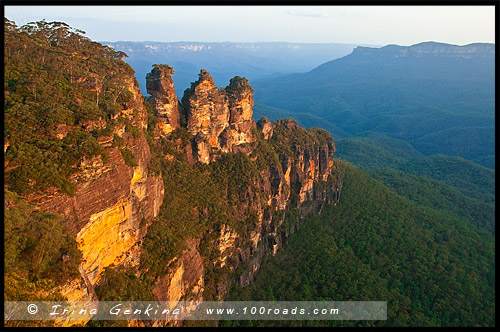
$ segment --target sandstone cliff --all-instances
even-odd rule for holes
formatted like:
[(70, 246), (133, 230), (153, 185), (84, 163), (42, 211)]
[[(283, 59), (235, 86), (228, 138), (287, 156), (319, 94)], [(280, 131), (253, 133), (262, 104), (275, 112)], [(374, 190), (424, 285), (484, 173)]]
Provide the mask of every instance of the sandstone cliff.
[[(251, 282), (265, 254), (274, 255), (287, 241), (288, 237), (297, 230), (303, 218), (310, 213), (319, 213), (325, 204), (336, 204), (339, 200), (343, 176), (336, 167), (334, 159), (335, 143), (326, 131), (318, 129), (307, 130), (299, 127), (298, 123), (290, 119), (279, 120), (272, 124), (267, 118), (263, 118), (256, 124), (252, 117), (253, 90), (245, 78), (234, 77), (226, 88), (222, 89), (216, 87), (209, 72), (202, 70), (197, 81), (186, 91), (182, 99), (188, 131), (191, 135), (191, 143), (184, 148), (184, 155), (194, 154), (194, 159), (203, 164), (223, 165), (229, 162), (229, 176), (241, 179), (236, 193), (230, 194), (230, 185), (224, 189), (222, 195), (231, 208), (231, 217), (238, 222), (233, 223), (221, 221), (219, 226), (210, 225), (208, 231), (200, 234), (197, 240), (189, 239), (187, 249), (170, 261), (167, 266), (168, 273), (157, 281), (154, 287), (154, 294), (158, 300), (172, 301), (223, 300), (234, 281), (244, 286)], [(234, 168), (225, 156), (231, 153), (241, 156), (234, 163), (243, 162), (250, 166), (248, 173), (242, 174), (242, 170)], [(206, 262), (200, 267), (200, 257)], [(209, 212), (200, 212), (208, 218)], [(163, 325), (161, 321), (154, 325)]]
[(153, 70), (147, 75), (146, 82), (147, 92), (151, 95), (148, 99), (158, 120), (157, 124), (156, 133), (159, 135), (165, 136), (169, 134), (174, 130), (180, 127), (181, 116), (172, 76), (174, 72), (173, 68), (167, 65), (155, 65)]
[[(83, 159), (78, 162), (77, 172), (69, 178), (76, 186), (75, 193), (71, 196), (58, 192), (39, 197), (38, 207), (42, 210), (55, 212), (63, 216), (67, 221), (66, 226), (75, 237), (83, 257), (80, 270), (82, 279), (72, 281), (62, 288), (62, 294), (74, 301), (83, 301), (96, 298), (93, 288), (99, 281), (105, 268), (111, 266), (129, 265), (134, 266), (138, 265), (141, 242), (147, 231), (147, 221), (151, 221), (158, 213), (163, 200), (164, 188), (161, 176), (156, 176), (150, 172), (151, 155), (149, 145), (141, 131), (147, 127), (147, 114), (143, 104), (143, 97), (132, 77), (128, 77), (127, 85), (133, 96), (129, 101), (123, 104), (119, 113), (115, 115), (116, 120), (127, 119), (129, 125), (141, 130), (135, 135), (125, 130), (125, 124), (114, 126), (112, 137), (100, 136), (97, 140), (106, 150), (109, 160), (103, 161), (100, 155), (91, 159)], [(119, 148), (128, 148), (135, 157), (136, 166), (128, 166)], [(122, 147), (112, 146), (113, 134), (123, 139)], [(106, 122), (100, 124), (105, 128)]]
[[(149, 114), (137, 85), (132, 77), (127, 78), (126, 85), (132, 96), (112, 118), (114, 125), (106, 130), (107, 122), (102, 119), (78, 123), (83, 130), (103, 133), (95, 139), (106, 151), (106, 161), (100, 155), (79, 160), (70, 181), (75, 184), (74, 196), (52, 191), (31, 198), (40, 210), (58, 213), (65, 218), (67, 228), (76, 239), (83, 258), (79, 268), (80, 276), (60, 288), (61, 293), (72, 301), (99, 301), (99, 287), (111, 281), (105, 280), (106, 268), (128, 268), (138, 280), (148, 286), (152, 295), (159, 301), (180, 301), (223, 300), (234, 283), (246, 286), (252, 281), (265, 255), (273, 255), (286, 244), (289, 236), (297, 230), (306, 214), (319, 213), (325, 204), (336, 204), (339, 200), (343, 176), (336, 167), (334, 158), (335, 144), (327, 132), (319, 129), (303, 129), (292, 119), (280, 120), (273, 123), (264, 117), (256, 124), (253, 118), (253, 90), (246, 78), (235, 76), (224, 89), (216, 87), (209, 73), (202, 69), (197, 80), (184, 94), (181, 105), (176, 97), (172, 79), (173, 69), (165, 65), (156, 65), (146, 79), (153, 113)], [(171, 243), (150, 239), (148, 235), (163, 209), (188, 209), (186, 214), (205, 221), (197, 230), (186, 230), (190, 236), (169, 239), (183, 244), (178, 252), (161, 262), (161, 273), (153, 273), (141, 260), (146, 239), (159, 248)], [(217, 202), (207, 202), (211, 209), (180, 200), (171, 206), (164, 189), (174, 190), (172, 173), (169, 178), (153, 172), (154, 162), (165, 169), (166, 165), (178, 165), (178, 170), (189, 166), (199, 178), (187, 179), (193, 182), (197, 195), (217, 198)], [(129, 325), (144, 326), (178, 325), (182, 322), (153, 321), (149, 322), (129, 322)], [(196, 188), (196, 182), (208, 179), (219, 182), (212, 187)], [(61, 127), (56, 137), (62, 140), (72, 128)], [(148, 128), (148, 119), (156, 116), (156, 128)], [(76, 322), (62, 321), (58, 325), (70, 325)], [(125, 151), (129, 151), (134, 160), (130, 161)]]
[[(13, 78), (5, 87), (7, 128), (4, 148), (6, 183), (4, 187), (10, 198), (6, 201), (8, 234), (4, 239), (8, 250), (9, 278), (15, 285), (7, 292), (10, 298), (66, 298), (72, 301), (94, 301), (155, 299), (161, 301), (185, 301), (194, 303), (201, 300), (222, 300), (236, 281), (243, 286), (251, 281), (265, 255), (274, 255), (297, 228), (305, 215), (320, 212), (324, 205), (338, 202), (343, 175), (336, 170), (334, 141), (325, 130), (300, 128), (297, 122), (290, 119), (271, 122), (264, 117), (256, 124), (253, 118), (253, 90), (246, 78), (235, 76), (225, 88), (216, 87), (210, 74), (204, 69), (179, 102), (172, 79), (173, 69), (167, 65), (155, 65), (146, 79), (150, 98), (145, 102), (131, 67), (121, 60), (125, 54), (91, 41), (78, 31), (58, 22), (38, 22), (20, 30), (6, 20), (8, 47), (7, 70)], [(79, 321), (60, 320), (55, 325), (92, 324), (88, 315)], [(129, 322), (130, 325), (177, 325), (181, 322)], [(26, 294), (32, 288), (36, 294)], [(28, 51), (37, 55), (29, 58)]]
[[(214, 246), (220, 253), (218, 260), (213, 264), (219, 267), (234, 271), (242, 266), (236, 276), (240, 285), (244, 286), (251, 282), (265, 254), (274, 255), (287, 241), (289, 235), (295, 232), (306, 215), (313, 213), (320, 213), (324, 204), (336, 204), (339, 200), (343, 176), (336, 167), (333, 157), (335, 146), (330, 136), (324, 132), (312, 133), (302, 128), (293, 120), (277, 120), (272, 127), (273, 137), (266, 140), (270, 133), (264, 126), (259, 138), (260, 144), (269, 144), (278, 147), (289, 147), (276, 154), (274, 160), (270, 159), (251, 178), (249, 182), (253, 184), (239, 194), (238, 198), (231, 201), (234, 215), (249, 225), (244, 231), (233, 229), (228, 226), (221, 228)], [(218, 285), (215, 298), (223, 299), (234, 281), (229, 277)], [(257, 147), (250, 157), (256, 160), (265, 158), (263, 149)]]
[(235, 77), (225, 89), (220, 89), (215, 86), (213, 79), (206, 70), (202, 70), (199, 75), (199, 79), (186, 91), (182, 99), (182, 103), (186, 111), (187, 129), (194, 137), (194, 149), (196, 159), (203, 163), (208, 163), (217, 159), (219, 153), (235, 152), (239, 151), (249, 153), (251, 148), (247, 145), (255, 141), (251, 131), (255, 126), (252, 116), (253, 96), (253, 90), (245, 78)]

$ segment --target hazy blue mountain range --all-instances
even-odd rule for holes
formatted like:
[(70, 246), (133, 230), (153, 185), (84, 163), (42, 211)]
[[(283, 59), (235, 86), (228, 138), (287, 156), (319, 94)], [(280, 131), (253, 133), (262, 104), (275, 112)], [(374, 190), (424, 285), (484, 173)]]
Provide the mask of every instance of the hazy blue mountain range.
[(174, 78), (177, 94), (181, 97), (184, 90), (189, 87), (191, 82), (197, 78), (200, 68), (208, 70), (219, 87), (226, 84), (228, 80), (236, 75), (244, 76), (252, 82), (256, 78), (270, 77), (284, 73), (306, 72), (326, 62), (349, 54), (358, 44), (320, 43), (259, 42), (253, 43), (215, 42), (142, 42), (120, 41), (117, 42), (103, 42), (103, 44), (110, 46), (117, 50), (126, 52), (129, 57), (124, 59), (132, 66), (141, 85), (141, 90), (145, 94), (144, 78), (151, 69), (153, 64), (168, 64), (175, 68)]
[(409, 143), (422, 154), (429, 155), (439, 153), (459, 156), (494, 169), (495, 144), (494, 140), (495, 128), (494, 124), (495, 106), (495, 53), (494, 44), (472, 44), (464, 46), (427, 42), (408, 47), (391, 45), (380, 48), (358, 47), (350, 54), (342, 58), (330, 61), (306, 73), (286, 75), (254, 82), (256, 103), (267, 108), (260, 107), (261, 113), (272, 119), (285, 115), (306, 120), (305, 125), (322, 127), (331, 131), (334, 137), (346, 137), (368, 132), (377, 132)]

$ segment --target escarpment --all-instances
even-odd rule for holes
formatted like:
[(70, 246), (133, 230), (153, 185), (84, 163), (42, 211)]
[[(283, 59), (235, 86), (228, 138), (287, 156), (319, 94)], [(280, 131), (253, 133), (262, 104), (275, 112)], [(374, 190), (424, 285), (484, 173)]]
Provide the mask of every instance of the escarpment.
[[(286, 244), (288, 237), (297, 230), (304, 217), (311, 213), (319, 213), (325, 204), (335, 204), (339, 201), (343, 176), (334, 159), (335, 145), (328, 132), (320, 129), (303, 129), (292, 119), (279, 120), (272, 124), (265, 116), (256, 124), (252, 117), (253, 90), (246, 78), (234, 77), (226, 88), (218, 88), (207, 71), (201, 70), (198, 80), (186, 90), (182, 99), (183, 115), (190, 141), (181, 150), (188, 161), (193, 160), (209, 168), (203, 168), (207, 177), (213, 177), (221, 185), (207, 190), (220, 190), (220, 198), (227, 202), (229, 214), (228, 220), (220, 219), (214, 224), (208, 223), (206, 231), (196, 234), (194, 239), (187, 240), (188, 249), (174, 257), (167, 266), (167, 273), (156, 281), (153, 289), (157, 300), (222, 300), (235, 282), (243, 286), (251, 282), (264, 256), (268, 254), (273, 255)], [(210, 211), (194, 205), (193, 210), (202, 217), (212, 221)], [(206, 195), (205, 189), (199, 186), (200, 196)], [(200, 257), (204, 260), (203, 268), (198, 263)], [(186, 292), (190, 288), (194, 289), (193, 293)], [(164, 207), (171, 203), (166, 200)]]
[(166, 136), (176, 129), (180, 127), (181, 116), (172, 76), (174, 72), (173, 68), (167, 65), (155, 65), (153, 70), (146, 76), (146, 82), (147, 92), (151, 95), (147, 100), (151, 105), (158, 120), (155, 132), (158, 135)]
[[(175, 303), (223, 300), (234, 284), (246, 285), (252, 281), (265, 255), (274, 255), (297, 229), (306, 215), (321, 212), (323, 205), (338, 202), (344, 176), (334, 160), (335, 144), (328, 132), (318, 129), (304, 129), (291, 119), (272, 122), (263, 117), (257, 124), (253, 118), (253, 90), (246, 78), (235, 76), (224, 89), (217, 87), (209, 73), (203, 69), (179, 102), (172, 79), (174, 69), (167, 65), (155, 65), (146, 79), (149, 96), (145, 102), (131, 67), (122, 60), (125, 54), (91, 41), (79, 31), (59, 22), (33, 22), (22, 29), (5, 19), (6, 54), (5, 70), (9, 78), (4, 87), (5, 139), (4, 149), (5, 203), (6, 292), (7, 300), (65, 299), (78, 302), (155, 300)], [(94, 325), (90, 315), (77, 320), (61, 319), (55, 325)], [(153, 321), (145, 322), (129, 321), (128, 325), (149, 326), (178, 325), (182, 322)]]
[[(147, 226), (158, 213), (163, 200), (164, 186), (161, 175), (155, 175), (151, 170), (151, 157), (150, 148), (142, 131), (147, 128), (147, 112), (143, 104), (143, 97), (133, 77), (126, 77), (127, 87), (131, 94), (131, 98), (120, 105), (120, 111), (113, 116), (113, 121), (105, 135), (98, 136), (97, 140), (107, 153), (107, 160), (103, 160), (102, 154), (92, 158), (83, 158), (76, 164), (76, 172), (69, 178), (75, 185), (74, 195), (67, 195), (60, 192), (53, 192), (37, 198), (39, 209), (57, 213), (65, 217), (67, 229), (76, 237), (78, 248), (82, 253), (81, 279), (72, 281), (62, 288), (62, 293), (72, 300), (79, 301), (95, 298), (93, 287), (98, 283), (106, 267), (114, 267), (122, 265), (133, 266), (138, 265), (141, 242), (147, 231)], [(128, 151), (133, 161), (127, 160), (122, 151)], [(106, 129), (106, 121), (102, 122), (101, 132)]]
[[(253, 185), (240, 192), (238, 198), (231, 202), (235, 215), (246, 223), (253, 223), (253, 227), (248, 227), (244, 232), (228, 227), (221, 229), (215, 246), (221, 253), (218, 263), (221, 268), (225, 266), (232, 271), (239, 269), (235, 281), (244, 286), (251, 282), (264, 256), (268, 254), (273, 255), (286, 244), (288, 237), (296, 231), (304, 217), (312, 213), (320, 213), (325, 204), (335, 204), (339, 201), (343, 178), (342, 171), (336, 167), (333, 155), (335, 148), (333, 140), (328, 133), (321, 130), (299, 128), (298, 123), (288, 118), (287, 120), (277, 120), (273, 125), (273, 136), (266, 141), (269, 131), (264, 130), (260, 132), (259, 145), (249, 157), (266, 162), (260, 165), (250, 181)], [(223, 299), (232, 282), (226, 282), (218, 286), (216, 298)]]
[[(253, 90), (246, 78), (235, 76), (225, 88), (218, 88), (207, 71), (201, 70), (198, 80), (185, 92), (179, 103), (173, 84), (173, 68), (166, 65), (155, 65), (146, 79), (149, 96), (146, 103), (132, 75), (122, 76), (122, 85), (106, 89), (93, 84), (92, 78), (81, 78), (78, 83), (97, 95), (107, 93), (115, 98), (107, 117), (90, 117), (70, 124), (58, 124), (50, 139), (75, 145), (70, 139), (75, 132), (89, 134), (99, 152), (79, 157), (67, 179), (75, 188), (70, 194), (50, 187), (26, 196), (41, 211), (49, 211), (63, 217), (65, 228), (76, 241), (77, 248), (82, 254), (77, 276), (58, 288), (61, 294), (71, 301), (97, 301), (127, 298), (126, 291), (140, 287), (144, 298), (175, 303), (185, 301), (194, 303), (205, 300), (223, 300), (231, 287), (237, 283), (244, 287), (252, 281), (265, 255), (273, 255), (288, 242), (288, 237), (298, 229), (304, 217), (312, 213), (320, 213), (325, 204), (335, 204), (339, 201), (343, 176), (334, 159), (335, 143), (325, 130), (301, 128), (293, 119), (271, 121), (264, 117), (256, 123), (253, 118)], [(181, 322), (156, 321), (132, 322), (128, 325), (149, 326), (180, 325)], [(80, 321), (59, 321), (58, 325), (86, 324), (90, 316)], [(122, 280), (112, 273), (126, 273)]]

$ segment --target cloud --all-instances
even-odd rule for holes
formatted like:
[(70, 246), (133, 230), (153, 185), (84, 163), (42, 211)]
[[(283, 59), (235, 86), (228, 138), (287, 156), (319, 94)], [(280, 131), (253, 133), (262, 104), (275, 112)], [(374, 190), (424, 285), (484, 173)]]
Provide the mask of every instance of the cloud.
[(330, 16), (328, 14), (324, 12), (322, 13), (318, 12), (314, 12), (300, 11), (291, 10), (286, 12), (288, 13), (286, 14), (293, 16), (305, 17), (322, 18), (326, 18)]

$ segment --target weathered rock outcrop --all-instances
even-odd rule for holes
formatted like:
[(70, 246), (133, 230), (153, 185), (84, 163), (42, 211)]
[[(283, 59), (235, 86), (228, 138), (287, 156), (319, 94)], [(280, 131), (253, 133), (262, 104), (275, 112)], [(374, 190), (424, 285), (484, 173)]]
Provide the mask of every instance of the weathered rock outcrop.
[(206, 70), (201, 70), (198, 81), (194, 82), (190, 88), (186, 90), (181, 102), (186, 112), (188, 131), (194, 136), (194, 151), (197, 160), (203, 163), (208, 163), (217, 159), (219, 153), (240, 152), (250, 153), (251, 149), (248, 145), (256, 140), (252, 133), (255, 123), (252, 117), (253, 91), (246, 78), (236, 77), (232, 79), (228, 87), (220, 89), (215, 86), (213, 79)]
[(273, 126), (269, 119), (268, 118), (264, 116), (257, 122), (257, 127), (262, 134), (264, 139), (266, 139), (266, 140), (271, 138), (273, 133)]
[[(255, 226), (246, 236), (226, 227), (222, 227), (219, 236), (214, 245), (221, 253), (216, 263), (220, 267), (227, 266), (230, 271), (235, 271), (243, 262), (247, 266), (237, 277), (241, 286), (249, 285), (258, 269), (263, 258), (267, 253), (273, 255), (288, 242), (288, 237), (296, 231), (304, 217), (312, 213), (319, 213), (326, 204), (337, 204), (340, 197), (343, 175), (337, 170), (333, 155), (336, 149), (333, 140), (327, 132), (319, 131), (315, 133), (298, 126), (297, 122), (289, 119), (276, 121), (266, 133), (274, 132), (270, 144), (282, 144), (291, 148), (290, 150), (279, 154), (277, 162), (269, 164), (251, 181), (255, 185), (239, 197), (239, 204), (234, 204), (234, 215), (249, 223), (256, 222)], [(218, 287), (217, 299), (223, 299), (232, 284), (227, 282)], [(312, 134), (315, 138), (306, 138)], [(269, 136), (262, 133), (262, 138)], [(260, 124), (267, 123), (264, 119)], [(257, 216), (252, 222), (252, 216)]]
[[(183, 300), (187, 303), (197, 303), (203, 301), (204, 281), (204, 275), (203, 262), (197, 248), (198, 244), (190, 238), (187, 242), (187, 249), (178, 257), (168, 263), (168, 272), (166, 276), (157, 281), (152, 292), (159, 301), (170, 302), (171, 309), (175, 307), (179, 301)], [(164, 326), (167, 321), (153, 322), (153, 326)], [(180, 321), (174, 321), (172, 325), (179, 325)]]
[[(125, 126), (115, 126), (114, 133), (123, 139), (123, 147), (129, 149), (134, 156), (137, 166), (132, 167), (127, 165), (118, 147), (111, 146), (110, 140), (103, 136), (97, 139), (107, 152), (108, 159), (105, 163), (100, 156), (90, 159), (83, 158), (77, 165), (78, 171), (69, 179), (77, 186), (73, 196), (57, 193), (40, 198), (39, 209), (60, 213), (67, 220), (66, 227), (77, 238), (78, 247), (83, 255), (81, 267), (81, 280), (75, 280), (64, 286), (61, 292), (73, 300), (89, 300), (94, 297), (93, 286), (99, 282), (105, 267), (127, 264), (133, 266), (138, 264), (141, 242), (147, 231), (147, 222), (157, 215), (163, 200), (164, 188), (161, 176), (156, 176), (150, 173), (151, 154), (146, 138), (141, 134), (136, 137), (125, 130)], [(122, 110), (115, 118), (128, 118), (130, 125), (140, 129), (147, 127), (147, 114), (143, 104), (143, 97), (131, 76), (128, 82), (128, 88), (133, 94), (133, 98), (122, 106)]]
[[(303, 218), (308, 214), (320, 212), (324, 205), (338, 202), (342, 185), (342, 174), (336, 172), (333, 156), (335, 149), (333, 140), (326, 131), (300, 128), (297, 122), (290, 119), (276, 121), (273, 125), (265, 116), (256, 124), (253, 118), (253, 91), (247, 79), (235, 76), (227, 87), (222, 89), (216, 87), (208, 71), (201, 70), (198, 80), (183, 95), (182, 104), (185, 111), (187, 131), (192, 135), (191, 145), (186, 145), (185, 154), (190, 155), (192, 146), (194, 160), (203, 163), (216, 162), (224, 153), (245, 153), (255, 163), (260, 158), (266, 158), (266, 163), (249, 181), (249, 186), (235, 198), (228, 197), (234, 217), (246, 226), (246, 231), (236, 230), (232, 226), (223, 224), (210, 232), (202, 241), (212, 241), (204, 246), (212, 247), (213, 268), (224, 272), (212, 287), (209, 299), (223, 300), (235, 280), (244, 286), (251, 282), (265, 254), (274, 255), (287, 241), (289, 235), (295, 232)], [(190, 249), (168, 263), (167, 267), (170, 272), (156, 284), (154, 293), (158, 300), (168, 301), (208, 299), (203, 296), (203, 275), (208, 272), (200, 268), (199, 250), (199, 242), (190, 240), (188, 245)], [(273, 146), (272, 151), (280, 151), (270, 160), (263, 146)], [(239, 269), (239, 275), (233, 274), (244, 262), (247, 268)], [(193, 286), (194, 294), (185, 290)], [(247, 174), (234, 174), (234, 176), (250, 176)]]
[(146, 83), (147, 91), (151, 96), (147, 100), (151, 105), (158, 121), (156, 131), (157, 134), (163, 136), (169, 135), (172, 131), (180, 127), (181, 119), (178, 100), (176, 94), (172, 76), (174, 72), (173, 68), (167, 65), (154, 65), (153, 71), (146, 76)]
[[(121, 60), (125, 54), (93, 43), (64, 25), (40, 22), (22, 33), (26, 45), (31, 35), (40, 36), (51, 29), (66, 36), (60, 40), (48, 36), (42, 50), (38, 41), (30, 47), (43, 58), (30, 67), (38, 70), (19, 73), (22, 79), (6, 87), (6, 95), (16, 92), (10, 105), (10, 118), (16, 118), (20, 109), (28, 122), (12, 121), (6, 133), (28, 128), (19, 135), (10, 135), (4, 145), (4, 152), (13, 165), (9, 186), (24, 194), (21, 201), (31, 203), (12, 214), (10, 229), (20, 226), (34, 230), (24, 240), (21, 228), (12, 237), (9, 247), (14, 256), (19, 256), (20, 270), (12, 271), (13, 281), (19, 276), (31, 288), (38, 288), (36, 279), (41, 278), (40, 296), (47, 298), (62, 294), (72, 301), (92, 302), (107, 299), (123, 300), (154, 296), (160, 301), (196, 303), (201, 300), (223, 300), (234, 282), (250, 283), (265, 254), (275, 254), (297, 228), (305, 215), (321, 211), (322, 205), (337, 201), (342, 183), (341, 174), (335, 171), (333, 139), (325, 131), (301, 129), (295, 121), (285, 120), (272, 124), (266, 119), (260, 120), (258, 128), (252, 117), (253, 91), (247, 79), (236, 75), (225, 88), (218, 88), (207, 71), (203, 70), (179, 103), (172, 80), (173, 69), (167, 65), (156, 65), (147, 77), (147, 89), (151, 96), (146, 104), (131, 69)], [(20, 219), (19, 213), (31, 213), (31, 204), (37, 209), (37, 224), (44, 225), (45, 218), (56, 226), (46, 227), (37, 244), (38, 226)], [(62, 317), (55, 325), (83, 325), (92, 317), (90, 313), (77, 322)], [(31, 98), (26, 98), (22, 81), (28, 82), (33, 74), (39, 78), (27, 85)], [(130, 324), (162, 326), (166, 321), (136, 322)], [(27, 160), (45, 168), (23, 167)], [(24, 282), (11, 290), (16, 298)], [(11, 55), (23, 53), (14, 51), (20, 44), (13, 42)], [(153, 116), (157, 117), (155, 128), (148, 128)], [(22, 61), (11, 61), (11, 71), (19, 65)], [(45, 178), (44, 171), (54, 172), (54, 177)], [(74, 45), (80, 43), (82, 52), (74, 51)], [(45, 288), (53, 282), (58, 286), (51, 290)], [(51, 88), (38, 93), (42, 85)], [(46, 216), (45, 212), (62, 216)], [(165, 188), (172, 188), (165, 196)]]
[(166, 276), (157, 281), (153, 290), (153, 293), (159, 301), (171, 301), (173, 306), (179, 301), (189, 292), (192, 296), (192, 300), (202, 300), (203, 284), (203, 264), (202, 259), (197, 249), (197, 243), (191, 239), (187, 241), (188, 247), (180, 256), (175, 258), (167, 264), (169, 267), (169, 271)]
[(247, 79), (237, 76), (230, 80), (230, 84), (225, 89), (229, 102), (230, 117), (229, 121), (229, 125), (222, 134), (222, 152), (239, 152), (250, 153), (251, 151), (249, 144), (256, 140), (252, 130), (256, 125), (252, 116), (253, 112), (252, 108), (254, 104), (253, 95), (253, 91)]
[[(273, 255), (287, 243), (289, 236), (297, 230), (306, 215), (320, 212), (324, 205), (338, 202), (342, 185), (342, 173), (335, 171), (336, 165), (333, 156), (335, 149), (334, 141), (325, 130), (300, 128), (297, 122), (290, 119), (278, 120), (272, 124), (267, 118), (263, 118), (256, 124), (252, 117), (253, 90), (246, 78), (234, 77), (226, 88), (217, 88), (208, 72), (202, 70), (197, 81), (185, 92), (182, 102), (185, 113), (181, 114), (172, 81), (173, 68), (157, 64), (148, 78), (148, 90), (152, 96), (149, 100), (158, 119), (155, 136), (162, 136), (182, 155), (187, 155), (189, 164), (217, 162), (223, 154), (241, 153), (245, 160), (256, 165), (252, 174), (233, 174), (247, 179), (248, 187), (240, 188), (236, 196), (225, 193), (232, 215), (240, 226), (222, 220), (197, 238), (188, 238), (185, 250), (165, 264), (166, 274), (154, 280), (153, 295), (160, 301), (185, 301), (193, 303), (204, 300), (223, 300), (232, 285), (237, 281), (243, 287), (252, 281), (265, 255)], [(69, 221), (68, 228), (76, 238), (84, 259), (80, 267), (81, 279), (75, 279), (62, 288), (62, 293), (72, 300), (89, 301), (97, 298), (92, 287), (99, 284), (105, 267), (120, 266), (138, 267), (142, 242), (154, 217), (158, 215), (164, 196), (164, 185), (161, 177), (150, 173), (151, 151), (145, 136), (129, 132), (126, 125), (116, 125), (113, 134), (123, 138), (123, 145), (135, 155), (136, 166), (128, 166), (119, 148), (112, 144), (113, 139), (105, 136), (96, 139), (106, 150), (109, 159), (105, 162), (99, 157), (79, 161), (78, 170), (71, 179), (76, 185), (75, 195), (56, 194), (44, 197), (38, 206), (43, 209), (60, 213)], [(135, 95), (114, 118), (126, 117), (131, 125), (141, 129), (147, 128), (147, 111), (142, 103), (142, 96), (132, 80), (128, 89)], [(183, 145), (179, 137), (172, 138), (171, 133), (185, 125), (191, 135), (191, 144)], [(130, 323), (149, 326), (178, 325), (179, 322), (156, 321)], [(138, 269), (137, 276), (145, 272)], [(169, 161), (177, 157), (170, 155)], [(185, 124), (180, 117), (185, 116)], [(161, 139), (155, 143), (161, 145)]]

